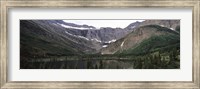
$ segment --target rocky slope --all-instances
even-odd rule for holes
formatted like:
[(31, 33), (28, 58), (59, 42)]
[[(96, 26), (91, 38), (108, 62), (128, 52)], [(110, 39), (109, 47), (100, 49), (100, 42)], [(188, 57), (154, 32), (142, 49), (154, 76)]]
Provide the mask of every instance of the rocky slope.
[[(180, 37), (179, 33), (170, 29), (169, 28), (157, 25), (144, 25), (146, 26), (142, 26), (136, 29), (132, 32), (126, 36), (109, 45), (108, 47), (102, 49), (101, 54), (113, 54), (120, 53), (131, 54), (132, 51), (137, 49), (137, 51), (142, 50), (149, 50), (147, 51), (153, 50), (160, 47), (164, 47), (166, 46), (173, 45), (179, 43), (180, 43)], [(150, 41), (148, 42), (149, 39), (154, 39), (155, 41), (151, 43)], [(164, 45), (156, 45), (158, 44), (162, 44)], [(142, 44), (144, 47), (141, 47)], [(146, 46), (149, 46), (149, 48), (147, 47)], [(147, 43), (144, 42), (147, 41)], [(145, 49), (144, 49), (145, 47), (147, 48)], [(145, 45), (143, 45), (144, 43)], [(160, 46), (158, 47), (156, 46)], [(155, 48), (153, 48), (154, 46)], [(136, 52), (135, 50), (134, 52)], [(140, 48), (137, 48), (138, 47)]]

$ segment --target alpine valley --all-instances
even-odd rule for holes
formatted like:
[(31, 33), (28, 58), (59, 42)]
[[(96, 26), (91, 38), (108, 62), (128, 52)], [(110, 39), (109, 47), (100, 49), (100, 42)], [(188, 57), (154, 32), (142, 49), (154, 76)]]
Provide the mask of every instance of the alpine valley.
[(148, 20), (138, 21), (131, 23), (124, 28), (101, 27), (99, 28), (85, 24), (82, 25), (68, 22), (61, 20), (20, 20), (20, 68), (23, 69), (179, 69), (180, 67), (180, 20)]

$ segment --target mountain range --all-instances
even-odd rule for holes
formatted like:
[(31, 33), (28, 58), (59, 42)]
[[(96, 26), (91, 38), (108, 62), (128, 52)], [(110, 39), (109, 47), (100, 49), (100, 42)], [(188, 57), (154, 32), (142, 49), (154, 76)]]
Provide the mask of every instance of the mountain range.
[(87, 54), (115, 54), (134, 55), (138, 55), (151, 53), (157, 51), (169, 50), (175, 48), (180, 49), (180, 20), (147, 20), (140, 22), (136, 22), (130, 23), (127, 27), (123, 28), (117, 28), (105, 27), (97, 28), (93, 26), (85, 25), (81, 25), (72, 23), (68, 23), (61, 20), (20, 20), (20, 57), (37, 57), (60, 56), (82, 55)]

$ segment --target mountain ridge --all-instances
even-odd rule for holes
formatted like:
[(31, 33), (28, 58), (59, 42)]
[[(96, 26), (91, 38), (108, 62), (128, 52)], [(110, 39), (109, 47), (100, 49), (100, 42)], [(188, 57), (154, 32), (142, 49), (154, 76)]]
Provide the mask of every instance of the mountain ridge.
[[(170, 21), (150, 21), (136, 22), (129, 24), (125, 29), (119, 28), (103, 27), (97, 30), (94, 26), (84, 25), (79, 25), (72, 23), (67, 23), (61, 20), (20, 20), (20, 46), (22, 49), (19, 51), (24, 54), (35, 56), (56, 55), (69, 55), (67, 54), (74, 55), (93, 54), (100, 53), (105, 49), (109, 48), (112, 44), (116, 43), (116, 47), (115, 49), (119, 49), (120, 46), (126, 45), (128, 46), (126, 47), (122, 47), (123, 49), (128, 49), (132, 45), (128, 45), (126, 44), (127, 42), (126, 41), (122, 43), (117, 43), (120, 40), (127, 36), (131, 33), (136, 33), (139, 35), (141, 35), (138, 31), (138, 34), (136, 30), (147, 25), (145, 24), (153, 24), (158, 23), (158, 25), (163, 25), (161, 24), (165, 23), (164, 26), (160, 26), (164, 28), (165, 28), (169, 27), (168, 31), (171, 27), (169, 26), (180, 26), (180, 23), (178, 24), (179, 21), (173, 20), (175, 21), (170, 23), (175, 23), (175, 25), (168, 25)], [(75, 27), (88, 28), (93, 28), (91, 29), (87, 29), (81, 30), (77, 28), (70, 28), (69, 26)], [(37, 42), (41, 45), (44, 45), (40, 47), (32, 44), (37, 44)], [(59, 24), (70, 25), (65, 27)], [(172, 29), (171, 28), (172, 32), (178, 33)], [(28, 39), (33, 40), (32, 42), (28, 41)], [(32, 49), (28, 49), (29, 46)], [(55, 51), (56, 52), (51, 52), (51, 51)], [(136, 42), (138, 41), (140, 40), (136, 40)], [(147, 23), (150, 22), (152, 23)], [(106, 53), (101, 53), (104, 54)]]

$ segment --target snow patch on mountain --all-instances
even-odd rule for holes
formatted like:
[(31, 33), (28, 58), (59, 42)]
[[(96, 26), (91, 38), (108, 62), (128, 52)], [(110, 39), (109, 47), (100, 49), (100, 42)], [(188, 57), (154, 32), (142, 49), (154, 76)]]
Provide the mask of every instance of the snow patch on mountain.
[(173, 30), (175, 29), (171, 28), (169, 29)]
[(162, 27), (166, 27), (164, 25), (160, 25)]
[(114, 40), (107, 41), (104, 43), (111, 43), (116, 41), (116, 39), (112, 39)]
[(66, 31), (64, 32), (72, 36), (77, 36), (75, 35), (74, 35), (70, 33), (69, 33)]
[(64, 32), (67, 33), (67, 34), (75, 37), (80, 38), (87, 40), (90, 40), (87, 38), (82, 36), (74, 35), (66, 31)]
[(64, 32), (67, 33), (67, 34), (75, 37), (84, 39), (89, 41), (90, 40), (92, 41), (103, 42), (95, 38), (94, 39), (90, 39), (83, 36), (78, 35), (74, 35), (66, 31)]
[(120, 46), (123, 47), (124, 43), (124, 41), (123, 41)]
[(58, 24), (63, 27), (66, 28), (75, 29), (82, 30), (95, 29), (91, 27), (92, 28), (88, 27), (89, 28), (83, 27), (74, 27), (63, 24), (57, 23)]
[[(164, 25), (160, 25), (162, 27), (166, 27)], [(169, 28), (172, 30), (174, 30), (174, 28)], [(167, 26), (166, 28), (168, 28)]]
[(90, 40), (94, 41), (92, 40), (94, 40), (98, 42), (103, 42), (95, 38)]
[(82, 38), (88, 40), (89, 40), (89, 39), (83, 36), (79, 36), (77, 37)]
[(103, 45), (102, 47), (104, 48), (108, 46), (109, 45)]

